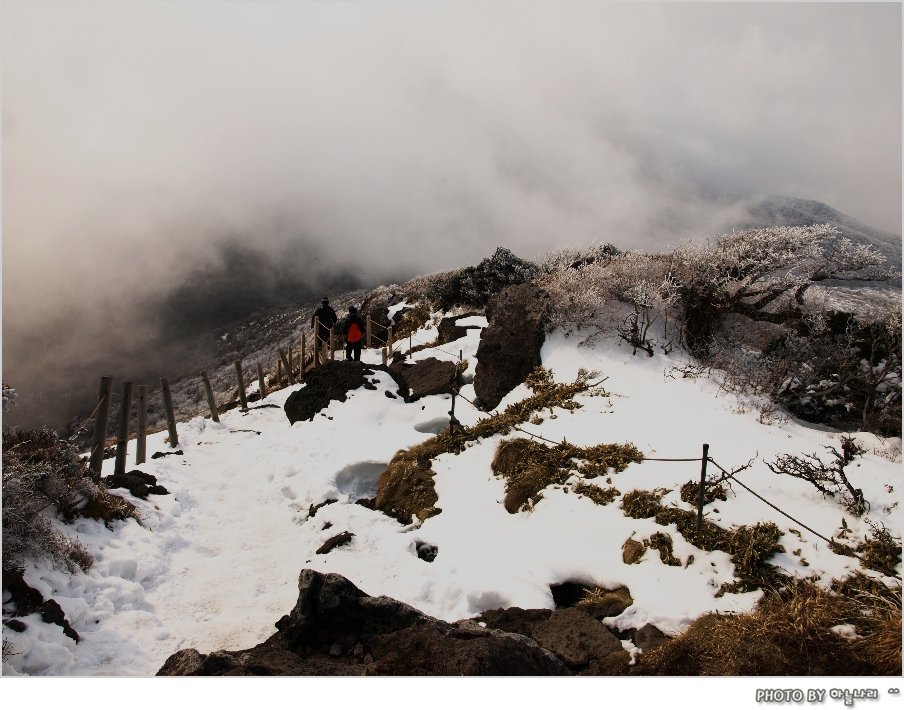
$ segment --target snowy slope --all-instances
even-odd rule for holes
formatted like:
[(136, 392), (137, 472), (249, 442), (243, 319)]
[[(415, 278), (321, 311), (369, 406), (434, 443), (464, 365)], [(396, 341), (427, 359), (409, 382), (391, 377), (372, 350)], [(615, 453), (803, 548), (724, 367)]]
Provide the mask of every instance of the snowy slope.
[[(411, 405), (385, 395), (396, 387), (385, 373), (377, 373), (378, 390), (359, 389), (344, 403), (334, 402), (312, 422), (288, 423), (281, 406), (299, 385), (270, 394), (258, 409), (226, 412), (218, 425), (200, 417), (178, 425), (184, 456), (169, 456), (140, 465), (172, 493), (136, 503), (143, 520), (115, 523), (112, 531), (91, 519), (60, 527), (78, 537), (98, 561), (87, 574), (72, 576), (37, 565), (26, 570), (26, 581), (59, 603), (82, 639), (78, 645), (33, 614), (24, 633), (2, 629), (16, 654), (3, 665), (4, 674), (152, 675), (175, 650), (192, 646), (203, 652), (250, 647), (274, 633), (274, 622), (294, 606), (298, 573), (304, 567), (343, 574), (368, 594), (391, 596), (449, 622), (501, 606), (554, 607), (549, 585), (567, 581), (629, 587), (636, 603), (611, 622), (625, 628), (652, 622), (668, 633), (679, 632), (706, 610), (750, 610), (761, 593), (714, 595), (719, 586), (734, 579), (728, 555), (691, 548), (675, 530), (624, 516), (617, 502), (604, 507), (560, 489), (548, 489), (533, 512), (510, 515), (503, 508), (504, 484), (489, 468), (499, 436), (478, 442), (459, 455), (443, 455), (433, 463), (441, 513), (419, 525), (405, 526), (352, 500), (374, 495), (378, 474), (396, 451), (424, 440), (448, 421), (448, 396), (431, 396)], [(542, 360), (559, 381), (572, 381), (580, 367), (602, 371), (610, 397), (576, 397), (583, 407), (523, 428), (553, 440), (583, 445), (632, 442), (650, 457), (695, 457), (708, 442), (712, 457), (728, 469), (760, 456), (740, 480), (826, 537), (837, 534), (844, 516), (858, 539), (870, 530), (806, 483), (771, 473), (762, 462), (780, 453), (811, 453), (838, 442), (828, 433), (789, 421), (763, 425), (751, 403), (720, 393), (714, 381), (664, 377), (666, 369), (687, 362), (679, 355), (631, 356), (630, 350), (608, 341), (586, 349), (556, 333), (543, 345)], [(790, 574), (841, 577), (860, 566), (856, 560), (831, 553), (825, 543), (802, 529), (800, 537), (786, 532), (795, 525), (739, 487), (709, 515), (723, 527), (773, 520), (787, 533), (781, 541), (788, 551), (773, 560)], [(896, 536), (901, 534), (898, 512), (900, 464), (867, 453), (852, 474), (872, 505), (869, 518), (884, 522)], [(679, 502), (679, 485), (699, 477), (699, 463), (646, 462), (611, 477), (618, 490), (671, 488), (663, 503)], [(678, 559), (696, 558), (687, 568), (667, 566), (649, 552), (638, 565), (622, 563), (621, 544), (664, 530), (671, 533)], [(463, 340), (414, 355), (451, 360), (462, 350), (472, 375), (480, 330), (471, 330)], [(351, 543), (322, 556), (314, 552), (325, 540), (345, 529), (356, 534)], [(484, 416), (459, 399), (455, 415), (467, 425)], [(414, 546), (423, 541), (439, 547), (432, 564), (418, 558)], [(161, 432), (148, 438), (148, 455), (169, 449)], [(500, 409), (531, 394), (523, 385), (506, 397)], [(882, 444), (872, 435), (860, 435), (869, 450)], [(309, 506), (338, 498), (309, 518)], [(431, 341), (436, 330), (423, 329), (414, 338)], [(459, 324), (486, 325), (485, 318), (473, 317)], [(378, 351), (365, 352), (364, 360), (378, 362)], [(808, 566), (790, 551), (799, 549)]]

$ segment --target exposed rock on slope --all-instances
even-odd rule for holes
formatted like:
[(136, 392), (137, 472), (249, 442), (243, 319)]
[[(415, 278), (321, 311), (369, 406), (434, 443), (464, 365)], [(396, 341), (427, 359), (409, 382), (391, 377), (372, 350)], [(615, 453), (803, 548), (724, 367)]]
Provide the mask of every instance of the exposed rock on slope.
[(411, 402), (425, 396), (439, 394), (451, 394), (452, 383), (456, 368), (453, 362), (441, 361), (431, 357), (412, 364), (401, 362), (389, 366), (391, 370), (399, 373), (404, 379), (411, 391)]
[(467, 335), (467, 331), (471, 329), (479, 329), (479, 326), (462, 326), (457, 324), (458, 320), (473, 316), (482, 315), (477, 312), (469, 312), (459, 315), (449, 316), (442, 318), (439, 324), (438, 329), (437, 344), (443, 344), (452, 342)]
[(524, 381), (535, 368), (541, 365), (540, 350), (545, 339), (545, 326), (547, 322), (550, 297), (544, 290), (532, 284), (528, 283), (507, 287), (491, 300), (486, 309), (489, 324), (482, 334), (476, 357), (478, 361), (474, 382), (475, 392), (487, 410), (495, 408), (503, 397)]
[(374, 385), (367, 379), (378, 371), (387, 372), (399, 386), (398, 394), (404, 399), (408, 397), (409, 389), (404, 379), (399, 373), (380, 365), (366, 365), (357, 361), (337, 361), (327, 362), (306, 375), (305, 386), (288, 397), (284, 406), (284, 410), (290, 422), (310, 420), (333, 400), (345, 402), (347, 393), (360, 387), (375, 389)]
[(412, 607), (387, 597), (370, 597), (342, 576), (304, 569), (299, 578), (299, 598), (292, 612), (277, 622), (278, 632), (254, 648), (240, 651), (216, 651), (206, 656), (195, 649), (182, 650), (169, 657), (157, 675), (565, 675), (569, 672), (558, 658), (526, 637), (482, 627), (472, 621), (449, 624), (425, 615)]

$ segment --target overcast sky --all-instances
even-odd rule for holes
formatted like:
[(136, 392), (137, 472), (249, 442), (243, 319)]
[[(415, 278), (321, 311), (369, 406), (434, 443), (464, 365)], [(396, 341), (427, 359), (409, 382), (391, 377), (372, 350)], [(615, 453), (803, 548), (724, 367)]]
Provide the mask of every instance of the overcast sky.
[(501, 244), (528, 258), (556, 245), (611, 241), (619, 246), (658, 249), (683, 237), (704, 237), (742, 215), (745, 201), (767, 193), (820, 200), (875, 227), (901, 234), (901, 4), (570, 4), (562, 3), (256, 4), (68, 3), (3, 3), (2, 14), (4, 356), (10, 356), (9, 340), (47, 327), (65, 313), (69, 323), (113, 305), (126, 311), (138, 301), (152, 301), (188, 284), (200, 268), (216, 269), (226, 242), (245, 243), (292, 269), (345, 269), (369, 282), (475, 263)]

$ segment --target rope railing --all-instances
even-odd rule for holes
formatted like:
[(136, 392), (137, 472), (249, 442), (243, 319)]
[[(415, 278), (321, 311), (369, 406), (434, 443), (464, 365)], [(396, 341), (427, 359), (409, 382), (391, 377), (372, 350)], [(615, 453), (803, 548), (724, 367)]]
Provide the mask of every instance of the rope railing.
[[(794, 523), (827, 543), (832, 547), (840, 547), (848, 554), (865, 563), (865, 558), (847, 546), (819, 533), (780, 508), (752, 489), (737, 478), (737, 474), (749, 466), (745, 466), (735, 471), (729, 471), (715, 461), (712, 457), (706, 456), (706, 461), (717, 467), (723, 474), (722, 478), (712, 484), (716, 484), (726, 480), (730, 480), (736, 483), (760, 500)], [(648, 457), (644, 456), (642, 461), (669, 462), (680, 462), (693, 463), (702, 462), (703, 457), (685, 458), (672, 458)], [(513, 429), (532, 437), (557, 446), (568, 442), (557, 442), (537, 434), (528, 431), (518, 426), (512, 426)], [(453, 387), (454, 394), (459, 396), (474, 407), (479, 409), (475, 403), (460, 393), (457, 388)], [(889, 569), (887, 575), (899, 580), (902, 576)], [(702, 490), (700, 497), (701, 504), (703, 499)], [(703, 487), (707, 485), (706, 481), (702, 481)]]

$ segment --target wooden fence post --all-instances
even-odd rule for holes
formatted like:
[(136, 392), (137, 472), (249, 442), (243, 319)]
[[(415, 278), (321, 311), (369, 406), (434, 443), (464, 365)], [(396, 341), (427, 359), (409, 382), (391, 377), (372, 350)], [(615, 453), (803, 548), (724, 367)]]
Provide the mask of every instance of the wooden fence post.
[(306, 337), (303, 329), (300, 335), (300, 380), (304, 381), (305, 364), (306, 342)]
[(277, 388), (282, 388), (282, 366), (281, 361), (278, 357), (277, 364)]
[(697, 517), (696, 524), (696, 531), (700, 532), (702, 528), (704, 500), (704, 494), (706, 482), (706, 473), (708, 457), (709, 445), (707, 444), (703, 444), (703, 450), (700, 487), (699, 491)]
[(287, 361), (289, 368), (290, 372), (292, 373), (291, 378), (294, 384), (294, 365), (292, 347), (290, 343), (286, 350)]
[(206, 370), (201, 370), (200, 373), (204, 386), (209, 407), (210, 408), (212, 421), (219, 422), (217, 407), (211, 385)]
[(335, 360), (335, 336), (333, 327), (330, 327), (329, 332), (330, 354), (330, 360)]
[(241, 408), (243, 411), (247, 411), (248, 407), (243, 376), (241, 360), (235, 360), (234, 363), (236, 369), (239, 388), (239, 393)]
[(382, 362), (383, 366), (387, 366), (387, 348), (383, 346), (382, 351)]
[(314, 317), (313, 334), (313, 367), (317, 367), (319, 363), (320, 347), (320, 328), (319, 317)]
[(327, 341), (323, 339), (322, 343), (321, 356), (321, 365), (326, 363), (329, 355), (328, 350), (329, 350)]
[(260, 398), (260, 402), (267, 396), (266, 383), (263, 369), (262, 365), (259, 361), (257, 364), (257, 369), (259, 382)]
[(138, 465), (146, 462), (147, 411), (148, 385), (138, 385), (137, 390), (138, 428), (137, 433), (136, 454), (135, 463)]
[(451, 437), (454, 433), (454, 425), (456, 421), (454, 414), (457, 390), (454, 386), (452, 389), (451, 408), (449, 412), (450, 417), (449, 434)]
[(372, 347), (371, 332), (371, 317), (369, 314), (366, 318), (366, 348), (369, 349)]
[(387, 347), (390, 353), (392, 352), (393, 348), (393, 333), (392, 328), (390, 325), (388, 328)]
[(294, 377), (292, 373), (292, 369), (285, 352), (282, 348), (278, 348), (281, 364), (285, 368), (290, 385), (295, 385)]
[(129, 435), (133, 382), (124, 382), (119, 422), (115, 463), (114, 475), (121, 475), (125, 474), (126, 465), (127, 447)]
[(89, 468), (99, 475), (101, 473), (104, 456), (104, 451), (112, 396), (113, 376), (102, 376), (99, 394), (99, 406), (96, 414), (94, 434), (89, 462)]
[(160, 379), (169, 434), (170, 448), (178, 448), (178, 438), (170, 388), (168, 378), (165, 377)]

